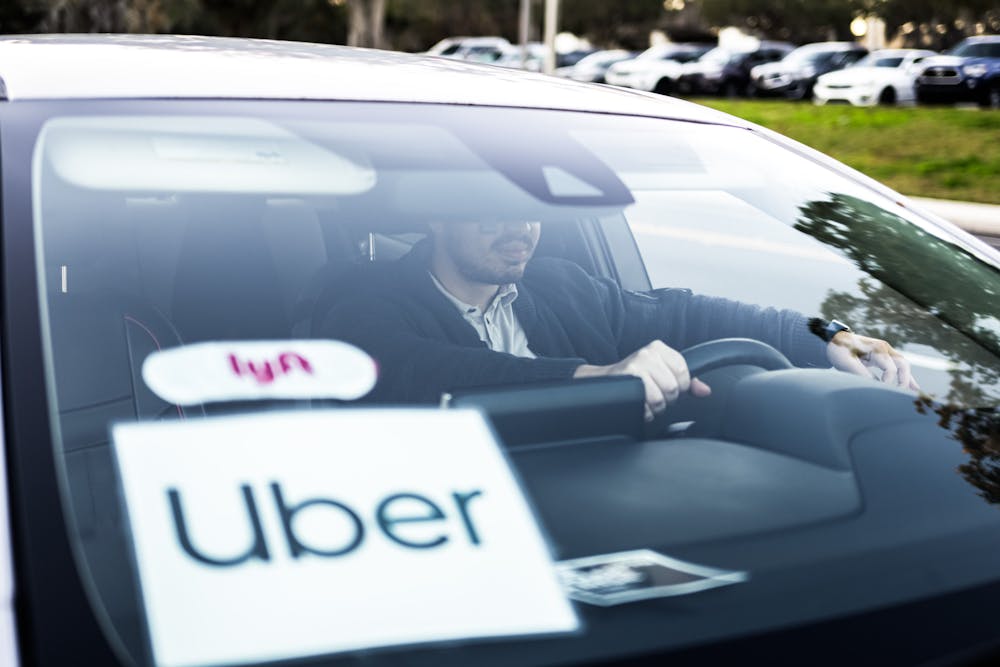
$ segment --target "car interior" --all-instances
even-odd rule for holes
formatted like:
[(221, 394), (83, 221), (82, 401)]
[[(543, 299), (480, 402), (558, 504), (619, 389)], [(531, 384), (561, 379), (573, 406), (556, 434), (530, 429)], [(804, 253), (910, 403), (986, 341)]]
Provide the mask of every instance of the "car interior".
[[(315, 323), (338, 294), (330, 289), (344, 274), (398, 259), (427, 233), (423, 223), (390, 224), (347, 221), (338, 206), (317, 207), (302, 199), (220, 194), (142, 194), (81, 190), (52, 177), (50, 187), (67, 189), (47, 199), (44, 214), (48, 224), (64, 233), (49, 235), (45, 249), (49, 325), (59, 411), (58, 424), (74, 511), (75, 529), (84, 560), (114, 627), (131, 655), (141, 655), (144, 650), (133, 579), (121, 573), (130, 571), (128, 539), (117, 495), (108, 426), (122, 420), (188, 419), (236, 411), (271, 409), (310, 409), (327, 401), (260, 401), (247, 404), (181, 406), (169, 404), (152, 392), (142, 380), (142, 362), (153, 352), (184, 344), (213, 340), (286, 340), (321, 336)], [(590, 421), (577, 426), (575, 437), (640, 437), (642, 422), (642, 391), (635, 381), (590, 382), (586, 388), (593, 394)], [(591, 273), (611, 265), (604, 250), (590, 246), (587, 238), (599, 235), (597, 220), (580, 225), (553, 221), (537, 253), (571, 257)], [(551, 432), (553, 425), (572, 423), (565, 420), (553, 421), (550, 409), (537, 412), (538, 433), (531, 434), (518, 415), (511, 437), (536, 442), (566, 435)], [(585, 409), (579, 394), (567, 395), (571, 413)], [(455, 407), (475, 402), (472, 397), (455, 397)], [(524, 395), (515, 401), (522, 407), (539, 399)]]

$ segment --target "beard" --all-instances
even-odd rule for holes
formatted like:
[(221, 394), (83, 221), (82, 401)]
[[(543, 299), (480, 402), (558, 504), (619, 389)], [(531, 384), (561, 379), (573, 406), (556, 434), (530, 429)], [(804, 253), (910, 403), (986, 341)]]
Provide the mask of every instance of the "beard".
[[(449, 253), (461, 275), (468, 280), (483, 284), (501, 285), (516, 282), (523, 277), (526, 263), (534, 252), (534, 240), (530, 236), (518, 234), (499, 237), (490, 245), (490, 252), (482, 256), (471, 256), (455, 237), (448, 236), (447, 241)], [(528, 250), (527, 258), (514, 262), (503, 259), (502, 246), (513, 242), (523, 243)]]

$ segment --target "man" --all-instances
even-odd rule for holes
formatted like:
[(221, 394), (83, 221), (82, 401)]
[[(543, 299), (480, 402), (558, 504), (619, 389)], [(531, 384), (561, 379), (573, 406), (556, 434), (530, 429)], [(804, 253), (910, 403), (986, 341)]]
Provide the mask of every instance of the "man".
[(540, 223), (432, 223), (430, 236), (399, 261), (352, 283), (323, 320), (323, 334), (352, 342), (369, 352), (380, 364), (380, 380), (370, 399), (385, 402), (437, 402), (442, 392), (479, 386), (627, 374), (642, 378), (646, 393), (647, 419), (660, 412), (683, 392), (706, 397), (712, 390), (690, 374), (679, 350), (706, 340), (736, 336), (754, 338), (773, 345), (799, 366), (832, 366), (845, 371), (870, 376), (870, 369), (880, 369), (883, 383), (917, 389), (907, 361), (885, 341), (859, 336), (845, 327), (818, 325), (796, 312), (761, 308), (729, 300), (694, 295), (688, 290), (660, 290), (654, 296), (625, 292), (612, 281), (592, 277), (574, 263), (554, 258), (532, 258), (540, 236)]

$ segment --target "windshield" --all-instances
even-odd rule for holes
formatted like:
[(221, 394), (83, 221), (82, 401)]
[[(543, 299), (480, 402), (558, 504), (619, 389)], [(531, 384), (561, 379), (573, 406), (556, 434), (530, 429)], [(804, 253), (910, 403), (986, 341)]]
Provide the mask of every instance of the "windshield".
[[(1000, 271), (982, 251), (854, 179), (748, 129), (661, 119), (554, 111), (406, 104), (160, 101), (37, 105), (41, 123), (29, 164), (50, 413), (74, 542), (103, 630), (139, 664), (292, 661), (315, 655), (381, 665), (407, 657), (430, 664), (567, 663), (679, 648), (865, 611), (1000, 578), (1000, 561), (945, 536), (997, 534), (996, 457), (988, 436), (1000, 396)], [(464, 439), (504, 449), (483, 470), (512, 465), (525, 498), (516, 520), (534, 522), (546, 541), (507, 552), (493, 552), (515, 516), (458, 479), (439, 497), (423, 490), (415, 475), (472, 475), (479, 467), (452, 448), (449, 461), (421, 468), (420, 455)], [(648, 376), (633, 376), (625, 359), (648, 347), (672, 374), (684, 349), (694, 376), (650, 401)], [(572, 606), (529, 576), (528, 557), (556, 562)], [(395, 452), (358, 469), (322, 457), (390, 445)], [(490, 416), (492, 430), (450, 431), (463, 405)], [(493, 579), (465, 579), (470, 560), (495, 569)], [(964, 566), (910, 576), (954, 556)], [(166, 486), (139, 504), (153, 476)], [(152, 549), (148, 530), (171, 525)], [(222, 475), (233, 475), (223, 495), (212, 495)], [(274, 621), (256, 626), (255, 604)]]
[(588, 55), (581, 59), (575, 66), (582, 69), (593, 68), (606, 68), (615, 63), (631, 59), (632, 57), (631, 53), (624, 51), (606, 51), (604, 52), (599, 52)]
[(698, 62), (702, 62), (712, 64), (724, 64), (730, 60), (734, 55), (732, 51), (721, 47), (716, 47), (703, 55)]
[(675, 54), (680, 52), (675, 47), (668, 45), (653, 46), (637, 55), (635, 59), (654, 60), (672, 57)]
[(959, 45), (951, 54), (960, 57), (975, 58), (981, 57), (992, 58), (1000, 58), (1000, 42), (972, 42)]
[(696, 58), (700, 53), (704, 53), (707, 50), (703, 47), (692, 46), (690, 47), (680, 47), (671, 44), (669, 45), (661, 45), (652, 47), (639, 54), (635, 59), (650, 60), (676, 60), (680, 62), (684, 62)]
[(789, 53), (783, 60), (786, 64), (816, 64), (830, 58), (837, 53), (826, 49), (820, 49), (815, 45), (808, 45), (798, 48)]
[(874, 67), (895, 68), (900, 66), (904, 60), (904, 56), (891, 56), (875, 54), (870, 54), (856, 61), (851, 67)]

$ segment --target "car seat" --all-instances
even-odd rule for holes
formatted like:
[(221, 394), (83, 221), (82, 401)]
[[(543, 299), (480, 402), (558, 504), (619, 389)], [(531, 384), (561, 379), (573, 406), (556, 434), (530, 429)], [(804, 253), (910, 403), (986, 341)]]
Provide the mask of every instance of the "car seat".
[(80, 565), (94, 582), (101, 602), (127, 650), (133, 655), (142, 655), (142, 627), (136, 604), (138, 598), (128, 537), (118, 493), (114, 462), (110, 444), (110, 425), (119, 421), (179, 419), (202, 415), (201, 406), (183, 407), (167, 403), (151, 392), (141, 379), (142, 362), (154, 351), (181, 344), (176, 331), (162, 313), (129, 295), (117, 292), (103, 291), (84, 293), (56, 293), (49, 296), (49, 314), (55, 386), (59, 405), (58, 430), (63, 450), (67, 485), (72, 507), (72, 525), (84, 558)]

